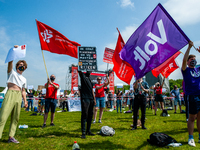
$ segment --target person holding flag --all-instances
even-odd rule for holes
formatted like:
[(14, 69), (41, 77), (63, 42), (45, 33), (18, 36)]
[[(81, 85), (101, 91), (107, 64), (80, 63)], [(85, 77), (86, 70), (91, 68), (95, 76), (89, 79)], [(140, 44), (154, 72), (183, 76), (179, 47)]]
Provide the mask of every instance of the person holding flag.
[(42, 127), (44, 127), (42, 128), (46, 127), (46, 121), (48, 117), (49, 109), (50, 107), (51, 109), (51, 121), (50, 126), (55, 126), (53, 122), (54, 120), (55, 112), (57, 101), (57, 91), (59, 88), (59, 84), (58, 84), (54, 82), (56, 78), (55, 75), (52, 74), (50, 77), (50, 80), (48, 77), (47, 82), (45, 85), (46, 91), (45, 103), (45, 107), (44, 122)]
[[(200, 67), (195, 67), (197, 63), (196, 58), (196, 56), (191, 54), (189, 55), (191, 47), (193, 46), (193, 42), (191, 41), (190, 41), (187, 49), (184, 56), (182, 66), (181, 72), (182, 70), (183, 79), (185, 83), (185, 93), (189, 102), (189, 117), (187, 125), (188, 129), (189, 136), (188, 143), (191, 146), (196, 146), (194, 140), (193, 136), (194, 128), (194, 123), (197, 117), (197, 126), (199, 134), (199, 138), (198, 142), (200, 142), (200, 100)], [(200, 47), (196, 49), (198, 50), (196, 51), (200, 52)]]
[[(26, 61), (22, 60), (19, 60), (16, 64), (16, 71), (13, 70), (13, 60), (12, 60), (8, 62), (8, 67), (7, 71), (8, 75), (7, 85), (8, 89), (4, 99), (2, 105), (0, 113), (0, 140), (2, 137), (2, 133), (6, 122), (10, 114), (11, 114), (11, 121), (9, 135), (8, 143), (12, 142), (15, 143), (20, 143), (14, 137), (19, 119), (21, 108), (22, 98), (23, 98), (25, 106), (26, 107), (27, 107), (26, 92), (25, 93), (26, 83), (26, 78), (23, 77), (22, 74), (27, 68), (27, 64)], [(13, 47), (18, 48), (17, 44)]]

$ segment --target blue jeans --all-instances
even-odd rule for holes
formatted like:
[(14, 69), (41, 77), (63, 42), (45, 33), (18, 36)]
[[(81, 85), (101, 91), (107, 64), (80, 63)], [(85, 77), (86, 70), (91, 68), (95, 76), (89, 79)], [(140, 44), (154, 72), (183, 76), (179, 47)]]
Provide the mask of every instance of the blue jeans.
[(110, 104), (112, 110), (113, 107), (113, 100), (110, 100)]
[(29, 111), (29, 108), (31, 104), (31, 111), (33, 111), (33, 100), (28, 100), (28, 106), (27, 111)]
[(118, 111), (118, 107), (120, 107), (120, 112), (122, 112), (122, 100), (119, 100), (118, 98), (117, 103), (117, 113)]

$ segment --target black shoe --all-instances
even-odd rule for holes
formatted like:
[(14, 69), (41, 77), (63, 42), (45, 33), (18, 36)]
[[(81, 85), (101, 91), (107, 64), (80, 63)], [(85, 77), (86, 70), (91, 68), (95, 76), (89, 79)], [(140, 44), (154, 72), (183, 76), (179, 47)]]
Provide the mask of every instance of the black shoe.
[(46, 124), (43, 124), (42, 128), (45, 128), (46, 126)]
[(55, 124), (53, 123), (51, 123), (50, 126), (55, 126)]
[(82, 134), (81, 137), (83, 139), (87, 138), (86, 137), (85, 134)]
[(156, 112), (155, 115), (157, 115)]
[(136, 130), (138, 128), (135, 126), (130, 130)]
[(91, 132), (86, 132), (86, 135), (94, 136), (96, 135)]
[(142, 129), (147, 129), (143, 124)]

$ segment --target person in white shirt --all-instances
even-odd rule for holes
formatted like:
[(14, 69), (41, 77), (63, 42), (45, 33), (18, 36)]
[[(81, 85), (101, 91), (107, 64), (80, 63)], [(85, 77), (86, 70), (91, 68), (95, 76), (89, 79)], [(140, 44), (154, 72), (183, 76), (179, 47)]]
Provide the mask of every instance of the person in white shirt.
[[(26, 61), (22, 60), (21, 60), (17, 62), (16, 67), (16, 73), (13, 69), (13, 61), (10, 61), (8, 64), (8, 71), (7, 69), (8, 76), (7, 85), (8, 89), (2, 104), (2, 107), (0, 113), (0, 140), (2, 137), (2, 133), (6, 122), (10, 114), (11, 114), (11, 122), (10, 126), (8, 143), (12, 142), (15, 143), (20, 143), (14, 137), (19, 119), (21, 108), (22, 99), (23, 97), (25, 107), (27, 107), (26, 94), (25, 90), (26, 86), (26, 78), (23, 77), (22, 74), (27, 68), (27, 64)], [(15, 46), (16, 48), (19, 46)]]

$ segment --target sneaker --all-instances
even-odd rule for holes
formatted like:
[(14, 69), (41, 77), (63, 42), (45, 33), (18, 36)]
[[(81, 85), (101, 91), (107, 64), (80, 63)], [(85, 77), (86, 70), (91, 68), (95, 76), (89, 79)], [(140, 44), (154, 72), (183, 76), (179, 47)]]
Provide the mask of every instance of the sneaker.
[(90, 131), (91, 132), (86, 132), (86, 135), (95, 136), (95, 134), (94, 134)]
[(98, 122), (98, 123), (102, 123), (100, 119)]
[(55, 126), (55, 124), (53, 123), (51, 123), (50, 126)]
[(147, 129), (143, 124), (142, 129)]
[(19, 143), (19, 141), (18, 141), (13, 137), (8, 139), (8, 143), (12, 142), (13, 143)]
[(195, 139), (189, 139), (188, 141), (188, 145), (196, 147), (194, 140)]
[(175, 111), (174, 113), (176, 113)]
[(94, 120), (93, 123), (94, 124), (97, 122)]
[(84, 135), (83, 133), (81, 136), (82, 139), (85, 139), (86, 137), (85, 133)]
[(136, 126), (132, 126), (134, 127), (130, 130), (136, 130), (138, 128)]
[(46, 124), (43, 124), (42, 128), (45, 128), (46, 126)]

